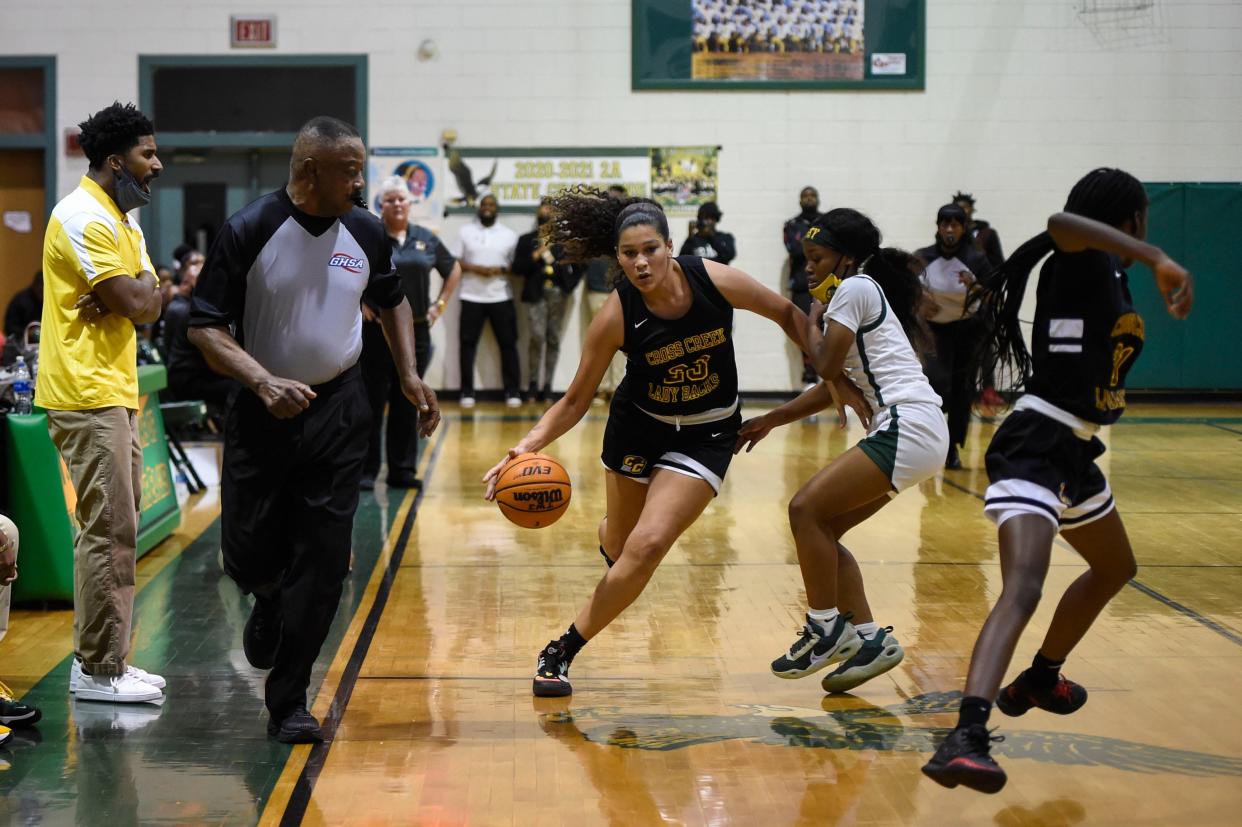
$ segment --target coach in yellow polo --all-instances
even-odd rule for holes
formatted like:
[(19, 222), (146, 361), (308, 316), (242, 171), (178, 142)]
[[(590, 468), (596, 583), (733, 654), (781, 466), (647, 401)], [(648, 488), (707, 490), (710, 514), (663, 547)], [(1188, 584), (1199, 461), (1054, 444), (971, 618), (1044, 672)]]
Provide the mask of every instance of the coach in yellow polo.
[(157, 157), (152, 123), (132, 105), (112, 104), (81, 123), (80, 143), (90, 164), (77, 189), (56, 205), (48, 224), (43, 250), (44, 304), (35, 399), (47, 412), (51, 437), (67, 467), (76, 492), (79, 529), (75, 542), (74, 659), (68, 691), (82, 701), (151, 702), (163, 696), (164, 679), (127, 664), (134, 597), (136, 543), (142, 462), (137, 423), (138, 396), (135, 325), (154, 322), (162, 311), (158, 284), (141, 229), (126, 213), (149, 202), (150, 184), (163, 167)]

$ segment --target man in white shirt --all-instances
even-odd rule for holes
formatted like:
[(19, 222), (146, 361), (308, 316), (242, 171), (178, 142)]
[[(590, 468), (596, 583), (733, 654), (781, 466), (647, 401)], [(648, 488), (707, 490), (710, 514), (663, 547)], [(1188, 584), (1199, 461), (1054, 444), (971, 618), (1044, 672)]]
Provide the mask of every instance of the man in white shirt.
[(476, 220), (462, 228), (453, 253), (460, 263), (463, 275), (460, 290), (461, 301), (460, 344), (461, 406), (468, 409), (474, 406), (474, 366), (477, 348), (485, 322), (489, 322), (500, 348), (503, 383), (507, 407), (520, 407), (520, 367), (516, 344), (518, 336), (516, 310), (508, 277), (518, 239), (515, 232), (497, 221), (498, 203), (494, 195), (487, 195), (479, 203)]

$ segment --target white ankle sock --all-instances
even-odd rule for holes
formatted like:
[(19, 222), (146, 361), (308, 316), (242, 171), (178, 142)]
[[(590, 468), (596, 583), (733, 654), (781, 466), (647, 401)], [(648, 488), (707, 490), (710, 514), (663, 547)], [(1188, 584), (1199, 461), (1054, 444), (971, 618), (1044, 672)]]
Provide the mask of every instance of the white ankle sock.
[(829, 631), (832, 627), (833, 623), (839, 614), (838, 608), (834, 608), (822, 610), (808, 609), (807, 615), (821, 627), (825, 631)]
[(854, 624), (854, 628), (861, 637), (868, 640), (873, 638), (879, 631), (878, 623), (874, 621), (858, 624)]

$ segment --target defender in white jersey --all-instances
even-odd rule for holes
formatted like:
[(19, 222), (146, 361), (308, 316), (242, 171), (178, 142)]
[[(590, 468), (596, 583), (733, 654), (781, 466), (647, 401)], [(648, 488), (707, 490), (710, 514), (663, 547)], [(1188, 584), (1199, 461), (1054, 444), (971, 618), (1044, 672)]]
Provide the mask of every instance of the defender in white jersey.
[[(844, 692), (896, 666), (905, 655), (889, 627), (881, 628), (871, 614), (857, 561), (839, 540), (851, 528), (871, 516), (901, 491), (933, 476), (942, 465), (949, 438), (939, 399), (924, 374), (911, 338), (923, 341), (926, 334), (918, 312), (924, 297), (917, 258), (893, 248), (880, 250), (880, 232), (867, 217), (852, 209), (835, 209), (818, 218), (803, 238), (809, 283), (815, 299), (807, 332), (817, 373), (826, 380), (787, 404), (742, 425), (737, 446), (749, 449), (774, 427), (810, 416), (836, 401), (843, 425), (846, 404), (859, 411), (869, 435), (810, 479), (790, 501), (790, 519), (809, 605), (804, 629), (789, 650), (771, 663), (774, 675), (797, 679), (844, 660), (821, 684), (827, 692)], [(827, 328), (823, 336), (814, 321), (822, 314)]]

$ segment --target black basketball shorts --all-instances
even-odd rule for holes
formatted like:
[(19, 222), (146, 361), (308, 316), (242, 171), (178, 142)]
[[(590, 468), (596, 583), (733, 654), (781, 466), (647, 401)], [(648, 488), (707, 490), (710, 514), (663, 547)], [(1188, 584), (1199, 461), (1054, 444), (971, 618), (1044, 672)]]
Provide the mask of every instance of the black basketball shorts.
[(606, 426), (601, 459), (607, 469), (639, 482), (648, 483), (655, 468), (659, 468), (702, 479), (718, 494), (731, 461), (742, 419), (740, 410), (723, 419), (707, 423), (677, 426), (658, 420), (627, 403), (613, 406)]
[(1050, 520), (1060, 529), (1076, 528), (1103, 517), (1116, 507), (1106, 478), (1094, 461), (1107, 450), (1098, 437), (1082, 438), (1066, 425), (1035, 411), (1017, 410), (1008, 416), (994, 435), (986, 455), (986, 465), (990, 483), (985, 496), (985, 514), (999, 525), (1009, 517), (1021, 513), (1037, 514)]

